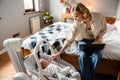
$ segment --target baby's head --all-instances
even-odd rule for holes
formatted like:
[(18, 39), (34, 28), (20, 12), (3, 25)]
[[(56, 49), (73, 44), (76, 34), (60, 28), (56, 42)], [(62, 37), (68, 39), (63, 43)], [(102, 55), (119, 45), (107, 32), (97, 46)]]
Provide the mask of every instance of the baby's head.
[(49, 65), (49, 61), (44, 59), (40, 59), (40, 63), (43, 70), (44, 69)]

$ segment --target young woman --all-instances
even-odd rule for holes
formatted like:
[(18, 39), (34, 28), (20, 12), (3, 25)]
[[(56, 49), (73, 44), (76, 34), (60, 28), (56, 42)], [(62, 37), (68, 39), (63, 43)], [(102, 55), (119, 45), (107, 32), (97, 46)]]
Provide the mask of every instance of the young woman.
[(102, 14), (93, 12), (91, 14), (87, 7), (85, 6), (81, 3), (78, 3), (74, 5), (73, 6), (71, 9), (71, 13), (74, 19), (74, 21), (71, 31), (72, 31), (72, 35), (70, 39), (68, 40), (67, 41), (62, 49), (57, 53), (51, 56), (51, 59), (55, 59), (58, 56), (63, 53), (66, 48), (70, 46), (73, 42), (76, 42), (78, 45), (79, 54), (80, 56), (78, 60), (79, 60), (80, 69), (81, 73), (81, 76), (82, 80), (93, 80), (96, 68), (102, 56), (101, 51), (102, 50), (96, 50), (91, 52), (87, 51), (85, 51), (81, 48), (80, 47), (81, 44), (97, 44), (102, 43), (102, 38), (106, 31), (106, 23), (105, 18)]

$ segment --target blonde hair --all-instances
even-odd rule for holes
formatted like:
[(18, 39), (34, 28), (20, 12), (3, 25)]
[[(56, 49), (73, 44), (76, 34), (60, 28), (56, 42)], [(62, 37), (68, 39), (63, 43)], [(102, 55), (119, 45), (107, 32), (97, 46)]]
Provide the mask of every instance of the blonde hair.
[(91, 15), (89, 10), (86, 6), (81, 3), (77, 3), (73, 5), (71, 9), (71, 13), (72, 12), (76, 11), (83, 14), (83, 18), (86, 19), (89, 17), (91, 18)]

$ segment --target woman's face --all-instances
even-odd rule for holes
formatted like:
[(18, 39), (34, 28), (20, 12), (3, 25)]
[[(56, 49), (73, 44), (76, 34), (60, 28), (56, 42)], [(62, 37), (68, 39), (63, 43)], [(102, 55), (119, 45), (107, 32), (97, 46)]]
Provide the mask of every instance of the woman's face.
[(83, 14), (76, 11), (75, 11), (71, 13), (73, 14), (72, 15), (74, 19), (74, 20), (78, 21), (82, 21), (83, 19)]

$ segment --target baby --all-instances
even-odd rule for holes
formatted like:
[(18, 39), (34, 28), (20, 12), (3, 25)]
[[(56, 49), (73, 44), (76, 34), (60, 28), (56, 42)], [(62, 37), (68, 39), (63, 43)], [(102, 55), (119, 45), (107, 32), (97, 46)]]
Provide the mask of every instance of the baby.
[[(58, 63), (53, 60), (54, 61), (49, 61), (44, 59), (40, 59), (40, 63), (43, 70), (44, 69), (46, 71), (50, 72), (51, 74), (56, 75), (59, 80), (73, 80), (72, 78), (74, 78), (74, 80), (78, 80), (80, 80), (80, 76), (79, 72), (72, 70), (73, 69), (69, 66), (66, 66), (62, 64)], [(75, 79), (75, 78), (76, 78), (77, 79)]]

